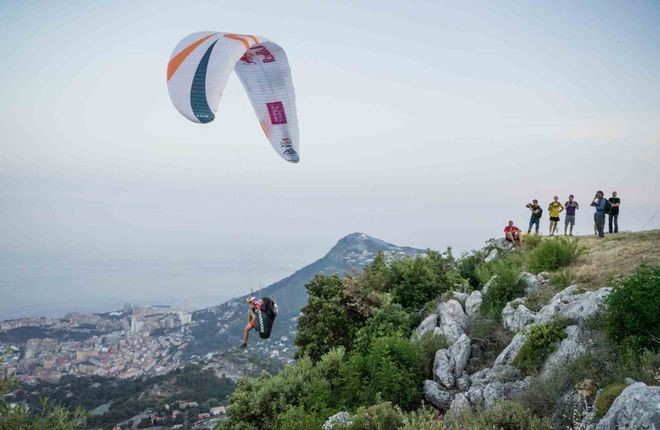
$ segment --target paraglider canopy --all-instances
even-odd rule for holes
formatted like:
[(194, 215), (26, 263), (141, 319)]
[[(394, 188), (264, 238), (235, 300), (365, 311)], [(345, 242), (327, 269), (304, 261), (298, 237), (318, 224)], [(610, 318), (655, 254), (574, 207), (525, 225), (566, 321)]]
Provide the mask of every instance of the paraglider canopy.
[(224, 88), (231, 72), (235, 70), (247, 93), (264, 133), (277, 153), (287, 161), (295, 163), (299, 161), (299, 147), (297, 115), (294, 90), (288, 60), (284, 51), (280, 46), (262, 37), (238, 34), (206, 31), (193, 33), (183, 38), (175, 48), (170, 58), (167, 69), (167, 81), (170, 98), (175, 107), (183, 116), (196, 123), (208, 123), (214, 120)]

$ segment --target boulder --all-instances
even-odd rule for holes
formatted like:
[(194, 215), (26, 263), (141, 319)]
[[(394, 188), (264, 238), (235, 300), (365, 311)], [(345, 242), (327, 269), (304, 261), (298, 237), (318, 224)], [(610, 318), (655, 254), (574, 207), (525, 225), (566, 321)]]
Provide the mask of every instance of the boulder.
[(527, 272), (520, 272), (519, 279), (524, 282), (525, 286), (525, 293), (528, 295), (539, 290), (543, 285), (536, 276), (531, 273)]
[(497, 249), (504, 251), (509, 251), (513, 248), (513, 244), (505, 239), (506, 238), (499, 238), (494, 240), (494, 244)]
[(462, 375), (469, 358), (471, 350), (471, 343), (470, 338), (463, 333), (459, 338), (449, 349), (450, 360), (453, 365), (453, 371), (454, 379), (458, 378)]
[(453, 398), (453, 394), (442, 387), (436, 382), (431, 380), (424, 380), (424, 393), (426, 400), (440, 410), (445, 411), (449, 409), (451, 405)]
[(352, 423), (352, 418), (350, 414), (342, 411), (335, 414), (329, 417), (322, 426), (322, 430), (332, 430), (336, 426), (340, 426), (342, 427), (351, 423)]
[(524, 306), (525, 300), (522, 298), (518, 298), (506, 304), (502, 312), (502, 323), (504, 327), (513, 332), (517, 332), (526, 326), (534, 322), (535, 318), (534, 313)]
[(547, 357), (541, 374), (546, 377), (556, 370), (560, 368), (584, 353), (591, 347), (592, 343), (590, 332), (582, 327), (575, 325), (566, 328), (565, 330), (567, 337), (562, 340), (555, 351)]
[(520, 370), (512, 366), (507, 365), (497, 366), (477, 372), (470, 376), (471, 387), (465, 395), (472, 407), (489, 407), (501, 400), (506, 400), (515, 398), (528, 388), (530, 383), (530, 378), (522, 379), (522, 374)]
[(415, 330), (415, 336), (418, 338), (422, 337), (425, 333), (434, 331), (437, 326), (438, 318), (438, 314), (431, 314), (425, 318), (419, 325)]
[(499, 354), (494, 363), (496, 366), (501, 365), (507, 365), (512, 363), (516, 357), (523, 345), (527, 338), (527, 334), (520, 330), (513, 338), (507, 347)]
[(498, 254), (497, 249), (491, 249), (491, 250), (486, 256), (484, 259), (484, 262), (488, 263), (492, 261), (496, 258)]
[(473, 320), (479, 313), (482, 304), (482, 291), (474, 290), (465, 301), (465, 310), (468, 317)]
[(449, 410), (453, 413), (459, 413), (470, 409), (471, 405), (467, 397), (464, 393), (459, 393), (455, 395), (455, 396), (450, 406)]
[(460, 301), (458, 302), (462, 304), (460, 305), (464, 305), (466, 301), (469, 296), (467, 293), (462, 292), (452, 291), (451, 294), (455, 300)]
[(456, 388), (460, 390), (461, 391), (467, 391), (470, 387), (470, 380), (469, 376), (467, 372), (463, 372), (463, 373), (460, 377), (456, 378), (455, 382)]
[(497, 275), (493, 275), (483, 287), (481, 291), (482, 291), (482, 295), (484, 296), (486, 295), (489, 288), (490, 288), (497, 277)]
[(549, 272), (545, 271), (538, 273), (537, 278), (538, 280), (543, 283), (548, 282), (551, 276)]
[(439, 303), (436, 313), (439, 315), (439, 322), (438, 326), (441, 332), (450, 344), (456, 342), (461, 335), (465, 333), (466, 328), (468, 324), (468, 320), (460, 303), (454, 299)]
[(626, 387), (623, 391), (616, 399), (609, 409), (606, 415), (600, 420), (596, 426), (596, 430), (635, 429), (652, 429), (656, 430), (660, 429), (660, 387), (656, 386), (648, 386), (640, 381)]
[(454, 362), (451, 358), (447, 349), (441, 349), (436, 352), (433, 367), (433, 371), (434, 379), (443, 385), (447, 388), (453, 388), (455, 380), (454, 373)]
[(599, 312), (602, 308), (606, 299), (611, 292), (611, 288), (601, 288), (597, 290), (580, 293), (578, 285), (573, 285), (566, 288), (552, 298), (550, 303), (542, 308), (536, 315), (536, 323), (545, 323), (549, 322), (558, 316), (570, 319), (577, 322), (582, 322), (586, 320)]

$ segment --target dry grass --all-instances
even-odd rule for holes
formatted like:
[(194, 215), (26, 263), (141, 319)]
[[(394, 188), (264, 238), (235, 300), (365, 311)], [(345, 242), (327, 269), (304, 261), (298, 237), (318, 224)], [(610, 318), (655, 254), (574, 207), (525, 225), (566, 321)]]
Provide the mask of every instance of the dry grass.
[(570, 267), (572, 273), (577, 281), (583, 288), (590, 290), (603, 287), (610, 279), (631, 273), (640, 263), (645, 262), (656, 265), (660, 265), (660, 229), (641, 232), (612, 234), (602, 238), (591, 236), (579, 236), (579, 243), (585, 250)]

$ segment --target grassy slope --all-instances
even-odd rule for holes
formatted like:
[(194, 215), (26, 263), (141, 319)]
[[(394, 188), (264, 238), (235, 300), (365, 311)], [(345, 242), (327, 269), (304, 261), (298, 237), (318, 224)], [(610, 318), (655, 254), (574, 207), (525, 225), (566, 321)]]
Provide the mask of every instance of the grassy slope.
[(660, 230), (644, 231), (645, 232), (623, 233), (608, 235), (604, 238), (599, 238), (595, 236), (579, 236), (579, 244), (585, 248), (585, 252), (570, 267), (578, 283), (586, 289), (596, 289), (604, 286), (608, 280), (618, 276), (628, 274), (643, 262), (660, 265)]

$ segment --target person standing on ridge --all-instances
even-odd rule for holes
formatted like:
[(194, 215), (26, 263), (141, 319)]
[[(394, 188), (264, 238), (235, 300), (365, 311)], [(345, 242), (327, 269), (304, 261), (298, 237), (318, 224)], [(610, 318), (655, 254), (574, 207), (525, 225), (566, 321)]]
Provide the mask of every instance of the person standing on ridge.
[(573, 195), (569, 195), (569, 199), (564, 205), (566, 211), (565, 220), (565, 229), (564, 235), (567, 235), (568, 228), (570, 223), (570, 233), (569, 231), (570, 236), (573, 236), (572, 232), (575, 224), (575, 213), (578, 208), (579, 210), (579, 204), (575, 201)]
[(605, 213), (609, 202), (604, 198), (604, 194), (602, 191), (598, 191), (595, 196), (591, 204), (592, 207), (595, 207), (594, 220), (597, 231), (600, 238), (604, 237), (604, 233)]
[(533, 199), (531, 204), (527, 204), (526, 207), (530, 209), (531, 213), (528, 230), (528, 234), (531, 233), (532, 228), (534, 225), (537, 236), (539, 232), (540, 221), (542, 216), (543, 209), (538, 205), (538, 200)]
[(256, 311), (261, 309), (262, 301), (251, 295), (247, 297), (247, 302), (250, 306), (247, 314), (248, 318), (248, 322), (243, 331), (243, 342), (240, 347), (245, 349), (248, 345), (249, 331), (256, 327)]
[(608, 219), (609, 223), (609, 233), (618, 233), (618, 219), (620, 203), (620, 198), (617, 197), (617, 191), (612, 191), (612, 197), (608, 199), (611, 207)]
[(549, 205), (548, 209), (550, 214), (550, 223), (549, 232), (550, 236), (553, 236), (557, 230), (558, 223), (560, 220), (559, 215), (564, 209), (563, 205), (558, 201), (559, 197), (554, 195), (553, 201)]

